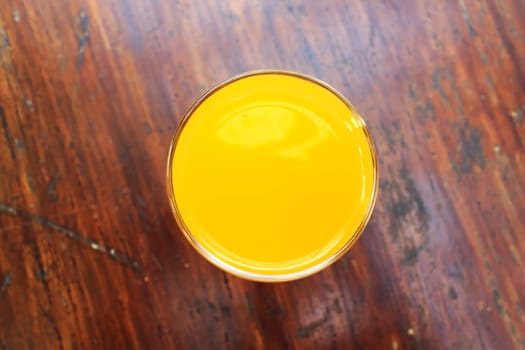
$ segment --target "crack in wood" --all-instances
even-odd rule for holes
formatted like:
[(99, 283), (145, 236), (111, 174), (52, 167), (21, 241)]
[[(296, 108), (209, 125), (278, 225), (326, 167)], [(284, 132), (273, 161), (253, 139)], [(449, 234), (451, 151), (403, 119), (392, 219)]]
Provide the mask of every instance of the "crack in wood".
[(93, 239), (76, 232), (64, 226), (55, 223), (43, 217), (20, 210), (10, 206), (4, 203), (0, 202), (0, 214), (6, 214), (25, 219), (27, 221), (35, 223), (41, 226), (52, 230), (64, 236), (105, 255), (113, 260), (133, 269), (136, 273), (140, 271), (140, 266), (138, 262), (131, 257), (108, 246), (102, 242), (98, 242)]

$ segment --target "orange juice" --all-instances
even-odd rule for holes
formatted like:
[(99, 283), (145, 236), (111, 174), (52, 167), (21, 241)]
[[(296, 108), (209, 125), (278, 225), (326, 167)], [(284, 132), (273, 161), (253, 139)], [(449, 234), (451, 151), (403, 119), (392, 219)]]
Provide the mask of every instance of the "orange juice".
[(263, 281), (275, 281), (299, 278), (311, 274), (332, 263), (346, 251), (361, 232), (371, 213), (377, 188), (376, 159), (374, 147), (364, 123), (354, 107), (332, 88), (317, 80), (294, 73), (277, 71), (251, 72), (226, 82), (211, 90), (190, 109), (173, 140), (168, 165), (168, 190), (172, 207), (180, 227), (193, 246), (210, 261), (224, 270), (245, 278)]

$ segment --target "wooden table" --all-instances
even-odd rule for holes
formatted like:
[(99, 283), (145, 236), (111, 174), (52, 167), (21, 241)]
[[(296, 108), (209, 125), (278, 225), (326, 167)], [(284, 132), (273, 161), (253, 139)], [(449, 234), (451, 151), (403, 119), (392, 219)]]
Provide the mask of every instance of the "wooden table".
[[(525, 349), (525, 29), (523, 1), (457, 0), (436, 1), (158, 0), (12, 0), (0, 5), (0, 349), (499, 349)], [(189, 246), (174, 222), (165, 191), (165, 167), (169, 142), (185, 111), (198, 96), (215, 83), (243, 71), (270, 67), (285, 68), (311, 74), (332, 84), (351, 99), (365, 117), (376, 142), (380, 160), (380, 191), (376, 211), (362, 238), (347, 255), (330, 268), (310, 278), (283, 284), (263, 284), (240, 280), (213, 267)]]

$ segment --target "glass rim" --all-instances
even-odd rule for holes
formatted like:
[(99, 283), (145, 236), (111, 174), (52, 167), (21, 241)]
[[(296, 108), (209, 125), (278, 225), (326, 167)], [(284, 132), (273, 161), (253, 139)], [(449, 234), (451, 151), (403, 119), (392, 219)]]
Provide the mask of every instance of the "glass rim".
[[(379, 180), (376, 147), (366, 124), (361, 115), (346, 97), (336, 89), (327, 83), (317, 78), (305, 74), (283, 69), (262, 69), (248, 71), (224, 80), (216, 84), (201, 95), (187, 110), (179, 123), (171, 141), (168, 153), (166, 181), (167, 179), (167, 192), (172, 212), (182, 233), (197, 252), (212, 264), (224, 271), (241, 278), (259, 282), (283, 282), (295, 280), (310, 276), (326, 268), (337, 261), (349, 251), (362, 234), (371, 217), (377, 198)], [(359, 225), (352, 236), (339, 250), (312, 266), (295, 272), (266, 274), (247, 271), (231, 265), (216, 256), (201, 245), (185, 224), (176, 202), (172, 177), (172, 166), (176, 147), (181, 134), (187, 122), (197, 108), (211, 95), (230, 84), (247, 77), (268, 74), (286, 75), (306, 80), (314, 83), (331, 92), (343, 102), (351, 111), (360, 124), (367, 140), (372, 160), (373, 176), (371, 197), (366, 212)]]

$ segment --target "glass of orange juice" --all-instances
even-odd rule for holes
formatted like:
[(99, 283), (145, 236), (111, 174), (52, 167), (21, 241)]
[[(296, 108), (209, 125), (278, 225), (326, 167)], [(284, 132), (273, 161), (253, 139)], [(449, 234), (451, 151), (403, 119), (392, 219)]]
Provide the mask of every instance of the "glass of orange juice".
[(378, 179), (375, 147), (364, 121), (354, 107), (336, 90), (320, 80), (294, 72), (275, 70), (265, 70), (245, 73), (221, 83), (204, 94), (189, 110), (180, 124), (170, 146), (167, 170), (167, 184), (169, 200), (177, 222), (189, 242), (210, 262), (229, 273), (251, 280), (271, 282), (293, 280), (310, 275), (330, 265), (347, 252), (361, 234), (371, 215), (376, 199)]

